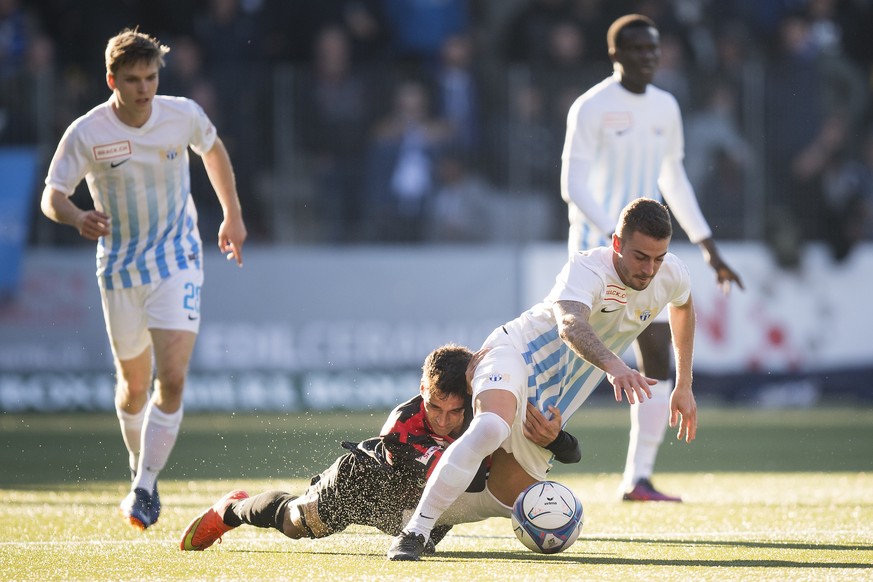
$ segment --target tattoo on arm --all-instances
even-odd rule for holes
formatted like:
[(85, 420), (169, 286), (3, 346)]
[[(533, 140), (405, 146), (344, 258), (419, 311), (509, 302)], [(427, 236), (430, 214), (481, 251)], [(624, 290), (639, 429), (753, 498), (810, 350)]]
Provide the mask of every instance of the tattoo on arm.
[(553, 308), (558, 321), (559, 331), (562, 339), (581, 357), (602, 369), (606, 370), (608, 363), (615, 360), (617, 356), (606, 347), (588, 323), (588, 318), (590, 314), (590, 308), (580, 302), (564, 301), (558, 301)]

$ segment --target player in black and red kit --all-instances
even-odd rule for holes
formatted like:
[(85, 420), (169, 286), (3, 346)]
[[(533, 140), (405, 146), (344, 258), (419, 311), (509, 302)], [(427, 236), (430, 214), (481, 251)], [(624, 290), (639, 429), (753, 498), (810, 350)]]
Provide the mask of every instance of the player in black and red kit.
[[(352, 524), (372, 526), (390, 535), (397, 535), (401, 530), (407, 514), (416, 507), (427, 479), (446, 447), (466, 430), (472, 417), (471, 400), (467, 390), (466, 369), (474, 356), (467, 348), (447, 344), (431, 352), (424, 362), (420, 393), (391, 412), (379, 436), (359, 443), (341, 443), (350, 451), (340, 457), (326, 470), (312, 479), (306, 492), (298, 497), (283, 491), (273, 490), (252, 497), (240, 490), (230, 492), (190, 523), (179, 544), (182, 550), (204, 550), (220, 539), (224, 533), (243, 524), (276, 529), (292, 539), (325, 537), (343, 530)], [(542, 415), (532, 418), (530, 437), (550, 449), (560, 462), (577, 462), (581, 456), (577, 440), (561, 429), (560, 415), (548, 420)], [(483, 491), (490, 459), (486, 457), (467, 491)], [(435, 544), (450, 530), (450, 525), (438, 525), (431, 537)]]

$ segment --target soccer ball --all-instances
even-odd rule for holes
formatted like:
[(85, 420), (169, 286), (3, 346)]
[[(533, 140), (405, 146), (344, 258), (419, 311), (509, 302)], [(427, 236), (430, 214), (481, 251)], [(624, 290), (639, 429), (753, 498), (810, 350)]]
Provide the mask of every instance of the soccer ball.
[(523, 544), (534, 552), (550, 554), (561, 552), (573, 544), (581, 531), (584, 516), (581, 502), (568, 487), (553, 481), (543, 481), (532, 484), (520, 494), (513, 506), (511, 517), (514, 533)]

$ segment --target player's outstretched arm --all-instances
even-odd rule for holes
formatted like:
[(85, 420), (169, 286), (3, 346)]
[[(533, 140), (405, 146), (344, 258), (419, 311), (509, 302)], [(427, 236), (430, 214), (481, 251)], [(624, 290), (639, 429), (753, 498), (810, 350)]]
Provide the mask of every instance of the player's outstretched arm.
[(247, 231), (243, 220), (241, 206), (237, 192), (234, 174), (229, 155), (221, 139), (217, 137), (212, 148), (203, 155), (203, 160), (208, 176), (222, 207), (224, 218), (219, 228), (218, 237), (218, 245), (221, 251), (227, 255), (228, 260), (235, 259), (238, 265), (242, 267), (242, 247), (247, 237)]
[(678, 426), (677, 437), (678, 440), (684, 440), (689, 443), (696, 438), (697, 424), (697, 409), (695, 397), (692, 391), (673, 391), (670, 400), (670, 426), (674, 427)]
[(658, 381), (648, 378), (636, 370), (631, 368), (617, 355), (607, 348), (588, 323), (590, 308), (581, 302), (571, 301), (556, 301), (553, 307), (561, 339), (578, 355), (606, 372), (609, 382), (613, 385), (616, 401), (622, 402), (622, 392), (627, 396), (628, 402), (632, 404), (652, 396), (650, 387)]
[(705, 258), (708, 263), (716, 273), (718, 285), (726, 295), (729, 292), (731, 283), (735, 283), (740, 289), (744, 290), (744, 285), (740, 277), (722, 258), (713, 239), (711, 237), (703, 240), (699, 243)]
[(721, 257), (712, 238), (712, 232), (702, 213), (681, 159), (676, 157), (668, 157), (663, 163), (658, 183), (664, 198), (680, 225), (692, 241), (698, 241), (708, 263), (715, 270), (720, 288), (726, 293), (730, 290), (730, 283), (736, 283), (741, 289), (745, 288), (737, 273), (733, 271)]
[(691, 442), (696, 437), (697, 423), (697, 407), (692, 388), (692, 366), (695, 323), (695, 315), (691, 295), (683, 306), (669, 306), (669, 316), (676, 366), (676, 385), (670, 398), (670, 427), (678, 426), (677, 439)]

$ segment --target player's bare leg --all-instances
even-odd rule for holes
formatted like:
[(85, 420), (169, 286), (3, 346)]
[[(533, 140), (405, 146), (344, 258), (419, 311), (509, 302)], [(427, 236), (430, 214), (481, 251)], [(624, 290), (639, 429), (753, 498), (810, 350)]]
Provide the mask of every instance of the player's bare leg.
[[(157, 476), (166, 464), (176, 442), (183, 414), (182, 397), (188, 366), (197, 335), (191, 331), (151, 329), (156, 374), (153, 393), (147, 404), (142, 434), (139, 462), (130, 493), (123, 503), (123, 513), (129, 507), (129, 513), (133, 513), (146, 528), (156, 522), (160, 513), (160, 501), (157, 485)], [(147, 520), (139, 519), (144, 511)]]
[(329, 536), (334, 532), (322, 521), (318, 506), (319, 497), (311, 492), (300, 497), (292, 497), (287, 500), (283, 507), (284, 516), (281, 522), (281, 530), (283, 534), (292, 539), (311, 538), (319, 538)]
[(155, 329), (151, 331), (154, 348), (156, 375), (153, 394), (147, 407), (146, 419), (143, 431), (142, 450), (134, 486), (152, 491), (158, 474), (164, 467), (175, 444), (183, 414), (182, 399), (188, 366), (197, 334), (187, 331)]
[(171, 414), (179, 410), (182, 406), (182, 397), (189, 364), (195, 343), (197, 335), (191, 331), (151, 329), (151, 333), (154, 346), (156, 373), (155, 389), (152, 399), (157, 407), (166, 414)]
[(142, 427), (144, 419), (149, 390), (152, 384), (152, 360), (151, 347), (147, 347), (138, 357), (123, 361), (115, 360), (116, 379), (115, 406), (121, 429), (124, 442), (129, 453), (129, 464), (132, 475), (136, 473), (140, 452)]
[[(115, 398), (116, 411), (120, 422), (123, 439), (128, 450), (132, 479), (136, 479), (136, 473), (141, 457), (143, 428), (147, 411), (148, 393), (152, 383), (152, 351), (150, 345), (137, 357), (125, 360), (115, 360), (117, 382)], [(152, 498), (151, 493), (146, 491), (136, 492), (133, 488), (119, 506), (123, 518), (135, 528), (144, 529), (150, 526), (154, 520)]]
[(521, 492), (537, 480), (527, 473), (516, 460), (514, 456), (499, 447), (491, 456), (491, 466), (488, 481), (488, 489), (501, 503), (511, 507)]

